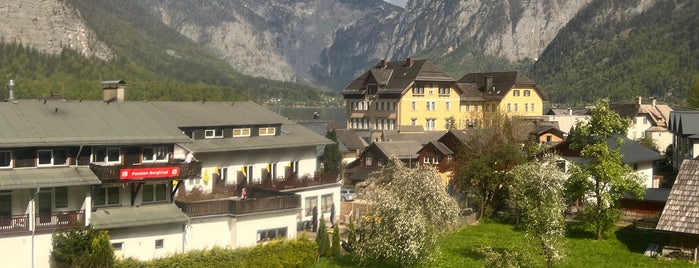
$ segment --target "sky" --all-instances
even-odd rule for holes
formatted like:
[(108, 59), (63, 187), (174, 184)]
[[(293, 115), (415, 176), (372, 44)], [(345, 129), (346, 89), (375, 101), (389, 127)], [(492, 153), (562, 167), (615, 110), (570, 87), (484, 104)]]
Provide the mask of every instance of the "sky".
[(392, 4), (397, 6), (404, 7), (405, 7), (406, 4), (408, 0), (384, 0), (384, 1)]

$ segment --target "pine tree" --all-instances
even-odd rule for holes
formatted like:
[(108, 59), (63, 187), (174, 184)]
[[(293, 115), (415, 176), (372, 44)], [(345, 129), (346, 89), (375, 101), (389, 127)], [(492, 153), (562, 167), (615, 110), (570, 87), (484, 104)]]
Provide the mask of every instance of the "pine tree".
[(336, 258), (340, 257), (341, 253), (340, 235), (339, 232), (339, 225), (335, 224), (333, 227), (332, 243), (331, 248), (331, 253), (332, 257)]
[(324, 218), (322, 217), (321, 217), (317, 233), (316, 240), (316, 241), (318, 245), (318, 252), (319, 256), (328, 256), (326, 255), (330, 253), (330, 243)]

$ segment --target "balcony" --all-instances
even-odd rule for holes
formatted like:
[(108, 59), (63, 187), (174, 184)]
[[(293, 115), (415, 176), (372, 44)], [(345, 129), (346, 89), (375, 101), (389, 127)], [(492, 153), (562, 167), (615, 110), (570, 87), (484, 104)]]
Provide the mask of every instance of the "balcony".
[(168, 163), (139, 164), (127, 165), (101, 165), (93, 163), (89, 167), (102, 182), (111, 182), (120, 181), (120, 173), (122, 169), (156, 168), (162, 168), (179, 167), (179, 175), (174, 177), (160, 178), (164, 180), (177, 179), (186, 179), (192, 177), (199, 176), (201, 172), (202, 166), (202, 162), (181, 163), (173, 162)]
[(27, 213), (22, 215), (0, 216), (0, 234), (8, 234), (25, 233), (30, 231), (29, 226), (29, 217)]
[(250, 184), (252, 187), (279, 191), (285, 190), (302, 188), (315, 186), (329, 184), (338, 183), (337, 175), (323, 173), (321, 174), (316, 174), (313, 176), (308, 176), (298, 177), (294, 175), (283, 177), (277, 178), (273, 180), (268, 176), (260, 181), (256, 181)]
[(256, 188), (248, 188), (248, 198), (243, 200), (237, 197), (218, 194), (211, 194), (194, 197), (189, 197), (181, 198), (175, 201), (176, 205), (181, 208), (184, 213), (191, 217), (215, 215), (238, 215), (270, 211), (300, 208), (301, 204), (300, 196), (293, 194), (279, 192)]
[(41, 213), (37, 214), (35, 223), (35, 227), (36, 231), (45, 230), (64, 229), (69, 228), (81, 227), (85, 225), (85, 214), (84, 210), (79, 210), (77, 211), (65, 211), (45, 213)]

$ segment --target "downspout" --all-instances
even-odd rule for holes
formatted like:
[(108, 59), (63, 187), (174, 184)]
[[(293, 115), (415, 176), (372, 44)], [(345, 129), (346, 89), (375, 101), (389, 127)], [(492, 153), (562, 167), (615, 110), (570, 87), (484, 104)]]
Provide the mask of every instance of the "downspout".
[(83, 148), (83, 145), (80, 145), (79, 151), (77, 153), (75, 159), (75, 167), (78, 167), (79, 163), (78, 158)]
[(31, 268), (35, 267), (35, 240), (36, 218), (36, 199), (40, 191), (40, 187), (36, 187), (36, 191), (33, 195), (31, 200), (30, 201), (31, 203), (30, 212), (29, 214), (30, 216), (29, 221), (30, 219), (31, 235)]

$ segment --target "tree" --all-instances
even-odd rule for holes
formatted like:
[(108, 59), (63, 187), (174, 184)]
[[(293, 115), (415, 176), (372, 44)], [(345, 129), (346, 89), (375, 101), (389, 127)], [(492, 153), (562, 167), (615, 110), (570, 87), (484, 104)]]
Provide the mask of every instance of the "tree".
[(52, 236), (52, 249), (50, 257), (52, 267), (112, 267), (114, 263), (114, 251), (111, 245), (108, 234), (105, 230), (96, 230), (91, 226), (83, 228), (54, 233)]
[(340, 257), (341, 253), (341, 246), (340, 241), (339, 226), (338, 224), (334, 224), (333, 229), (332, 241), (331, 250), (331, 256), (335, 258)]
[(561, 241), (565, 233), (565, 223), (564, 212), (566, 205), (564, 194), (564, 187), (566, 175), (558, 169), (553, 156), (547, 156), (543, 163), (536, 161), (525, 163), (514, 168), (512, 172), (513, 181), (510, 191), (510, 200), (517, 209), (526, 234), (534, 239), (544, 254), (548, 267), (553, 267), (553, 262), (563, 257), (561, 253), (562, 248)]
[[(572, 148), (579, 150), (582, 157), (591, 160), (586, 163), (580, 163), (578, 174), (572, 174), (567, 186), (574, 190), (567, 191), (575, 198), (579, 198), (584, 206), (579, 218), (595, 231), (597, 239), (602, 239), (605, 232), (611, 230), (620, 219), (619, 203), (624, 193), (628, 192), (638, 196), (642, 195), (644, 188), (639, 176), (627, 165), (623, 163), (620, 149), (623, 144), (623, 140), (613, 136), (625, 132), (630, 124), (630, 119), (622, 117), (608, 108), (609, 100), (604, 99), (597, 102), (595, 107), (591, 111), (591, 117), (589, 122), (578, 122), (574, 135), (570, 136)], [(614, 139), (614, 146), (610, 148), (607, 143), (609, 139)]]
[(336, 175), (340, 173), (342, 161), (342, 157), (339, 148), (335, 129), (326, 132), (326, 137), (334, 142), (333, 144), (326, 145), (324, 150), (323, 157), (323, 170), (324, 172)]
[(379, 172), (372, 173), (367, 181), (367, 186), (365, 190), (365, 198), (371, 209), (357, 223), (357, 235), (358, 239), (353, 247), (354, 253), (358, 260), (365, 264), (372, 261), (379, 260), (401, 266), (411, 265), (421, 260), (429, 259), (438, 252), (436, 240), (438, 233), (450, 229), (456, 225), (458, 218), (458, 209), (457, 202), (446, 193), (441, 184), (440, 178), (436, 170), (430, 167), (420, 167), (413, 169), (408, 168), (396, 158), (392, 158)]
[(316, 241), (318, 245), (318, 255), (321, 256), (326, 256), (331, 253), (330, 252), (330, 243), (324, 218), (321, 216), (316, 238)]

